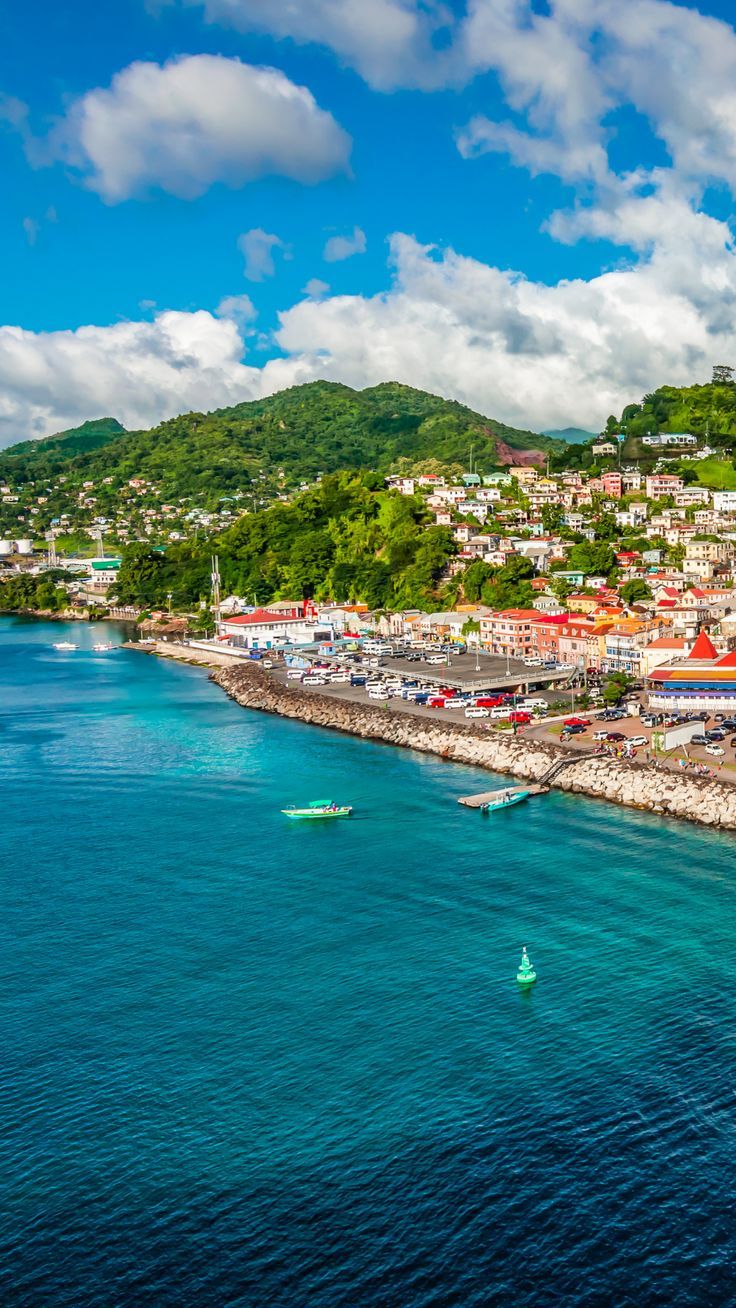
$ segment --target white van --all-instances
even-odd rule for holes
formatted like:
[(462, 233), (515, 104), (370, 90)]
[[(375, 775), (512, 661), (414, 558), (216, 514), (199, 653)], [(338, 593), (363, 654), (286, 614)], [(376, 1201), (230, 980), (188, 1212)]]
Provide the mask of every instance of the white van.
[(489, 715), (492, 719), (501, 720), (507, 718), (512, 710), (510, 707), (503, 707), (499, 706), (488, 710)]
[(435, 666), (448, 664), (448, 656), (440, 654), (429, 654), (424, 658), (427, 665)]
[(385, 700), (389, 698), (389, 693), (387, 687), (377, 686), (373, 686), (368, 691), (368, 697), (375, 700)]
[(517, 700), (517, 707), (523, 710), (532, 710), (539, 709), (543, 711), (548, 709), (547, 701), (541, 698), (535, 698), (531, 697)]
[(465, 718), (487, 718), (492, 714), (487, 708), (476, 706), (469, 706), (465, 708)]
[(326, 684), (326, 678), (318, 675), (311, 674), (303, 676), (302, 680), (302, 684), (308, 686), (321, 686)]

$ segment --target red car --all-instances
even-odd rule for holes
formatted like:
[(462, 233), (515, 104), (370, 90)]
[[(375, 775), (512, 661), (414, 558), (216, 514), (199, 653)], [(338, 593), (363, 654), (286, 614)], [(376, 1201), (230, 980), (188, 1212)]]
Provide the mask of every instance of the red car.
[(446, 701), (444, 697), (433, 697), (428, 700), (428, 707), (439, 708), (444, 708)]
[(589, 724), (588, 721), (577, 717), (572, 717), (565, 720), (563, 724), (565, 727), (580, 726), (587, 728)]
[(518, 725), (525, 725), (531, 722), (532, 718), (530, 713), (518, 710), (508, 713), (509, 721)]
[(476, 706), (485, 708), (498, 707), (502, 705), (503, 701), (503, 697), (499, 696), (485, 696), (476, 698)]

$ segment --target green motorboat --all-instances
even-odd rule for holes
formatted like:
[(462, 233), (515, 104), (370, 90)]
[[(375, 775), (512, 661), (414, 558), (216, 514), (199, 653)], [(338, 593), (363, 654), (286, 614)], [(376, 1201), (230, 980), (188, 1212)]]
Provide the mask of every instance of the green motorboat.
[(352, 813), (352, 806), (341, 806), (331, 800), (315, 800), (302, 807), (292, 805), (281, 811), (288, 817), (294, 819), (313, 819), (347, 817)]
[(499, 792), (495, 798), (484, 803), (480, 807), (481, 811), (484, 815), (497, 810), (510, 807), (523, 801), (529, 797), (529, 792), (525, 790), (520, 790), (508, 787), (505, 791)]
[(518, 984), (522, 986), (530, 986), (536, 982), (537, 976), (532, 965), (525, 946), (523, 948), (521, 961), (518, 969), (516, 979)]

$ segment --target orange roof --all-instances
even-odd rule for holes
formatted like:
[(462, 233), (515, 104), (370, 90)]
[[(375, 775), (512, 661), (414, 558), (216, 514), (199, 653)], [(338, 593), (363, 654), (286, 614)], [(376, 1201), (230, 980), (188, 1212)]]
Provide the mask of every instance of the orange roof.
[(684, 638), (662, 637), (650, 642), (646, 649), (681, 649), (685, 648), (687, 643)]
[(706, 660), (716, 659), (718, 655), (716, 648), (707, 633), (703, 630), (701, 630), (688, 656), (689, 659)]

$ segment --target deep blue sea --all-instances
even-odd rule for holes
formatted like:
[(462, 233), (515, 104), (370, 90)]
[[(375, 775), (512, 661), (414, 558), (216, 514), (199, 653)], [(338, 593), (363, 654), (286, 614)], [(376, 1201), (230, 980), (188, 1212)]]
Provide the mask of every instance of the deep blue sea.
[[(457, 806), (458, 795), (490, 785), (487, 773), (241, 710), (195, 670), (123, 650), (93, 654), (104, 628), (6, 619), (0, 620), (0, 1303), (14, 1306), (253, 1305), (283, 1308), (600, 1305), (720, 1305), (736, 1303), (736, 1110), (735, 839), (557, 793), (487, 818)], [(324, 795), (355, 804), (352, 820), (306, 826), (282, 818), (281, 805)], [(525, 943), (541, 978), (532, 994), (520, 994), (513, 978)], [(73, 654), (50, 648), (64, 637), (81, 643)]]

